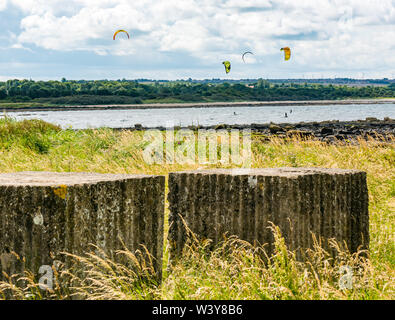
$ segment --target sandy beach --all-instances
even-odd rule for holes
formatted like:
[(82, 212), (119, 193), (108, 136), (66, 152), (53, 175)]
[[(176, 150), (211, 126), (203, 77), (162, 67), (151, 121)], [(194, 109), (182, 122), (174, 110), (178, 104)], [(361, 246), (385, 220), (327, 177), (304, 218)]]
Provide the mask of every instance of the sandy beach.
[(116, 110), (139, 109), (179, 108), (209, 108), (230, 107), (234, 106), (241, 107), (251, 107), (274, 106), (292, 106), (315, 105), (339, 105), (362, 104), (395, 104), (395, 98), (390, 99), (373, 99), (327, 100), (292, 101), (262, 101), (240, 102), (216, 102), (208, 103), (210, 102), (196, 103), (167, 103), (145, 104), (110, 105), (76, 105), (72, 106), (64, 105), (57, 107), (45, 107), (47, 106), (39, 107), (36, 106), (32, 107), (3, 107), (2, 110), (7, 112), (34, 111), (69, 111), (92, 110), (102, 110), (111, 109)]

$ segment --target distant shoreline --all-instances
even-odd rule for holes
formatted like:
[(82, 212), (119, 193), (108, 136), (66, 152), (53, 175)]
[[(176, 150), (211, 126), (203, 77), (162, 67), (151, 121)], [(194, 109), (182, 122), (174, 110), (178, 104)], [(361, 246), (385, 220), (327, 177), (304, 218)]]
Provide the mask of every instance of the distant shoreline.
[(133, 104), (121, 105), (117, 104), (111, 105), (79, 105), (71, 106), (69, 105), (56, 107), (54, 106), (44, 106), (40, 107), (36, 106), (28, 107), (2, 107), (1, 110), (8, 112), (35, 111), (73, 111), (96, 110), (128, 110), (155, 109), (178, 108), (203, 108), (236, 107), (250, 107), (273, 106), (297, 106), (340, 105), (365, 104), (395, 104), (395, 98), (390, 99), (362, 99), (340, 100), (319, 100), (297, 101), (262, 101), (240, 102), (213, 102), (191, 103), (166, 103), (144, 104)]

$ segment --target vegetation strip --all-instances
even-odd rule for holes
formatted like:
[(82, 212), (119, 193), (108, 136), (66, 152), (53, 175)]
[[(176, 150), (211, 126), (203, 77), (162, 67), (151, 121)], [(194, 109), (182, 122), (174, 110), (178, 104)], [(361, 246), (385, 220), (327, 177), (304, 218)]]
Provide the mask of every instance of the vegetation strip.
[(319, 104), (327, 100), (345, 104), (339, 100), (350, 100), (346, 102), (362, 99), (395, 99), (395, 83), (391, 83), (381, 86), (366, 86), (358, 87), (343, 85), (326, 85), (314, 83), (277, 83), (261, 79), (245, 83), (241, 82), (207, 83), (181, 82), (154, 82), (150, 84), (129, 80), (110, 81), (106, 80), (94, 81), (77, 81), (64, 79), (60, 81), (9, 80), (5, 82), (0, 82), (0, 108), (48, 107), (80, 106), (83, 105), (98, 108), (97, 105), (108, 107), (130, 106), (135, 108), (148, 106), (152, 108), (165, 106), (156, 103), (162, 103), (169, 107), (179, 107), (176, 103), (189, 103), (189, 107), (204, 106), (210, 106), (214, 102), (220, 103), (214, 106), (229, 106), (225, 103), (238, 104), (242, 102), (247, 105), (259, 105), (263, 102), (270, 102), (277, 105), (291, 101), (304, 104), (315, 101)]

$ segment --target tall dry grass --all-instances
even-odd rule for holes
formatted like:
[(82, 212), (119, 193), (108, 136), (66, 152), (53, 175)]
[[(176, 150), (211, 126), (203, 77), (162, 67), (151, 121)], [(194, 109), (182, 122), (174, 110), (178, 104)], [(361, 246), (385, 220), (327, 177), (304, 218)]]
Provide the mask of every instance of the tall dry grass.
[[(151, 265), (144, 263), (134, 254), (126, 249), (116, 253), (123, 257), (123, 263), (116, 263), (103, 252), (88, 253), (83, 256), (69, 255), (75, 264), (72, 268), (55, 270), (55, 282), (53, 290), (45, 292), (39, 288), (38, 280), (29, 272), (22, 276), (17, 274), (6, 282), (0, 282), (0, 297), (11, 299), (87, 299), (91, 300), (182, 299), (194, 300), (209, 299), (248, 299), (252, 300), (271, 299), (303, 299), (307, 300), (320, 299), (394, 299), (395, 281), (393, 270), (375, 268), (364, 251), (352, 254), (342, 251), (336, 242), (332, 242), (332, 246), (337, 252), (336, 258), (316, 244), (314, 248), (306, 252), (306, 261), (297, 261), (294, 253), (288, 250), (278, 228), (272, 227), (275, 240), (274, 254), (269, 258), (265, 256), (263, 247), (254, 247), (249, 243), (233, 237), (226, 239), (212, 251), (208, 249), (210, 240), (200, 241), (193, 235), (185, 248), (182, 257), (172, 264), (171, 270), (164, 275), (162, 282), (158, 282)], [(342, 266), (352, 269), (351, 288), (341, 288), (342, 275)]]
[[(394, 299), (395, 259), (394, 232), (395, 210), (395, 142), (393, 138), (384, 143), (373, 139), (327, 144), (319, 141), (307, 140), (296, 137), (285, 139), (268, 138), (261, 135), (253, 135), (252, 146), (252, 167), (319, 167), (360, 169), (367, 172), (369, 194), (370, 230), (370, 248), (368, 260), (357, 254), (340, 253), (338, 260), (334, 261), (319, 247), (309, 253), (311, 258), (307, 264), (295, 260), (292, 252), (287, 250), (278, 233), (276, 237), (276, 253), (270, 263), (266, 264), (256, 253), (257, 249), (239, 240), (232, 238), (211, 253), (207, 255), (207, 242), (192, 241), (181, 259), (167, 272), (168, 247), (165, 240), (164, 273), (161, 285), (155, 282), (145, 267), (144, 280), (139, 279), (138, 264), (131, 268), (126, 268), (102, 255), (98, 256), (74, 257), (81, 267), (75, 271), (65, 269), (59, 277), (59, 282), (72, 279), (72, 285), (67, 290), (59, 286), (51, 293), (44, 293), (37, 288), (37, 281), (31, 274), (17, 275), (0, 285), (0, 290), (9, 294), (16, 299), (69, 298), (74, 294), (85, 299)], [(173, 164), (147, 165), (143, 159), (142, 152), (147, 143), (143, 138), (144, 132), (104, 129), (75, 131), (71, 129), (63, 130), (41, 122), (28, 122), (18, 123), (10, 119), (0, 122), (0, 172), (31, 170), (62, 171), (91, 171), (105, 173), (128, 173), (167, 174), (173, 171), (191, 169), (221, 167), (221, 165), (183, 165)], [(354, 268), (353, 290), (338, 290), (339, 268), (345, 264)], [(132, 265), (136, 257), (125, 249), (121, 254)]]

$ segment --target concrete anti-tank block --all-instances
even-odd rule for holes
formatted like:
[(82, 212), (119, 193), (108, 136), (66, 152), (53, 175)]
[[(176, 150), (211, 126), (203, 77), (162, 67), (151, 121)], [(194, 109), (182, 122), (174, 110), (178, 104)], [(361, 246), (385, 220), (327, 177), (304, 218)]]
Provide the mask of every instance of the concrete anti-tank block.
[[(93, 248), (88, 245), (93, 244), (101, 248), (112, 257), (115, 257), (115, 250), (123, 249), (122, 242), (133, 252), (145, 246), (154, 259), (154, 266), (158, 275), (161, 275), (163, 248), (163, 236), (165, 177), (161, 176), (114, 174), (82, 173), (26, 172), (0, 174), (0, 273), (15, 274), (27, 269), (37, 274), (41, 265), (52, 265), (56, 259), (63, 262), (65, 258), (60, 252), (81, 254)], [(25, 261), (14, 259), (13, 251)]]
[(323, 246), (327, 249), (327, 240), (332, 238), (345, 245), (351, 252), (368, 248), (369, 235), (368, 194), (365, 172), (354, 170), (311, 168), (263, 168), (261, 169), (226, 169), (187, 171), (171, 173), (169, 177), (169, 193), (168, 197), (170, 210), (169, 223), (170, 227), (168, 236), (171, 247), (171, 258), (180, 255), (185, 244), (187, 234), (184, 223), (199, 237), (213, 240), (214, 245), (223, 239), (224, 234), (237, 236), (241, 239), (257, 244), (266, 244), (266, 250), (269, 255), (273, 252), (273, 236), (269, 227), (271, 222), (279, 227), (289, 249), (297, 251), (298, 257), (304, 249), (313, 247), (313, 234), (319, 239), (323, 240)]

